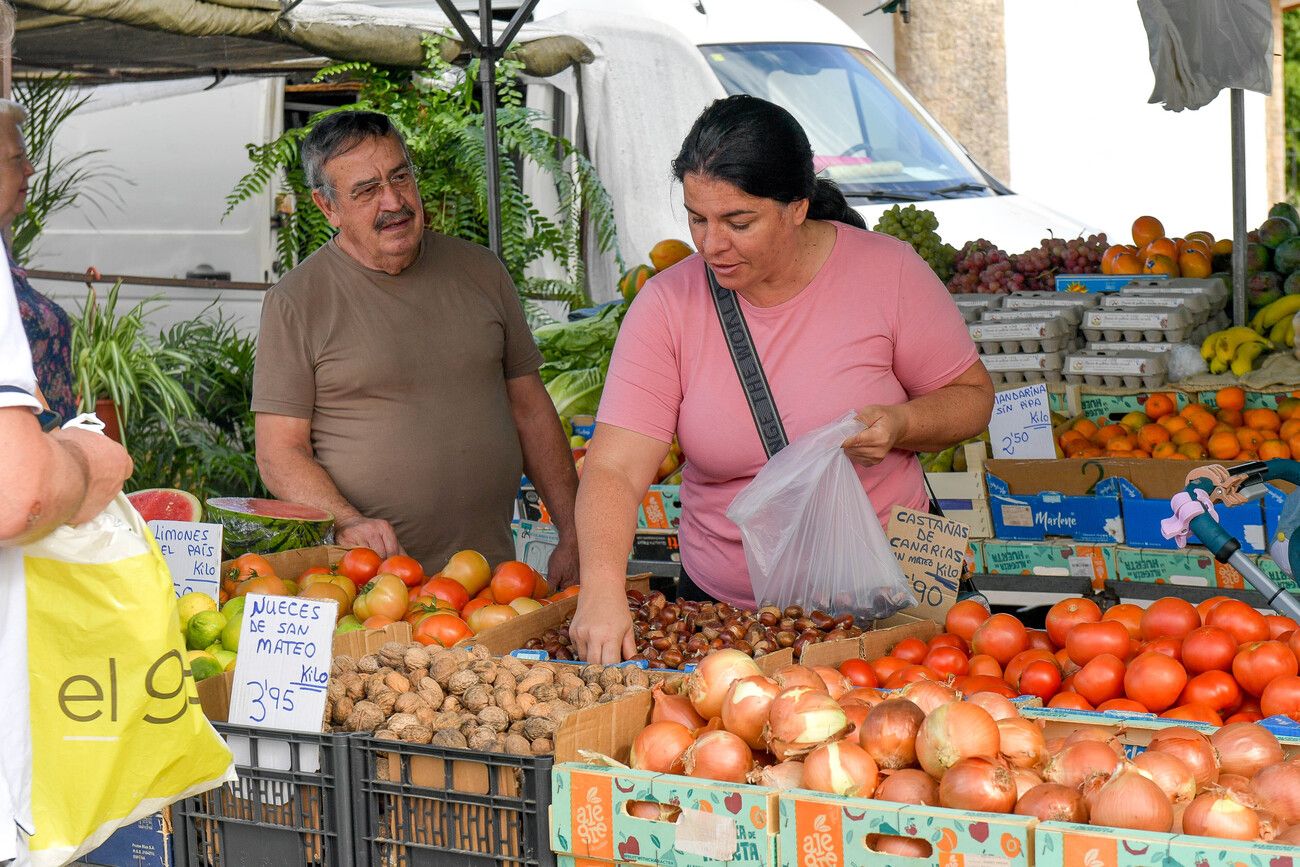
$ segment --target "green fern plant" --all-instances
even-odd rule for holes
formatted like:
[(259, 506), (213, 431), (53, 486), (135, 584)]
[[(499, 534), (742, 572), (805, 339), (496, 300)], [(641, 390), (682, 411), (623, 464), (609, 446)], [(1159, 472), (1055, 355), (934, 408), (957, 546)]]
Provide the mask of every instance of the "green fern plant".
[[(520, 65), (503, 59), (497, 66), (499, 104), (496, 123), (501, 152), (498, 160), (504, 262), (523, 297), (536, 300), (557, 300), (579, 305), (590, 302), (582, 256), (584, 224), (602, 252), (618, 250), (613, 205), (592, 164), (567, 141), (542, 128), (543, 114), (526, 107), (517, 81)], [(360, 86), (356, 102), (314, 116), (313, 122), (342, 110), (371, 110), (386, 113), (404, 135), (419, 177), (422, 198), (430, 229), (486, 245), (488, 202), (484, 121), (476, 86), (478, 61), (463, 69), (443, 61), (438, 51), (438, 39), (426, 41), (427, 68), (416, 73), (353, 62), (333, 65), (318, 72), (315, 81), (351, 78)], [(300, 145), (309, 128), (292, 129), (271, 143), (247, 146), (253, 167), (227, 198), (228, 211), (274, 184), (291, 207), (282, 207), (278, 246), (280, 269), (288, 270), (329, 239), (333, 231), (311, 200), (299, 160)], [(521, 189), (520, 167), (529, 162), (554, 182), (559, 206), (554, 216), (544, 215)], [(529, 276), (529, 267), (545, 258), (559, 264), (565, 275), (559, 280)]]

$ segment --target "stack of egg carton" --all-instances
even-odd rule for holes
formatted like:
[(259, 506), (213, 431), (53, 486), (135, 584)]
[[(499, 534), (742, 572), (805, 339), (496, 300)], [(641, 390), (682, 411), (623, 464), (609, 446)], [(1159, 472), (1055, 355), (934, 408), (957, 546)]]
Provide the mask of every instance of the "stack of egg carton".
[(1015, 384), (1025, 382), (1061, 382), (1063, 375), (1065, 356), (1079, 346), (1079, 327), (1086, 311), (1098, 304), (1098, 296), (1073, 293), (1025, 291), (1004, 296), (1000, 307), (989, 307), (980, 311), (978, 320), (969, 324), (970, 337), (979, 347), (985, 366), (996, 384)]

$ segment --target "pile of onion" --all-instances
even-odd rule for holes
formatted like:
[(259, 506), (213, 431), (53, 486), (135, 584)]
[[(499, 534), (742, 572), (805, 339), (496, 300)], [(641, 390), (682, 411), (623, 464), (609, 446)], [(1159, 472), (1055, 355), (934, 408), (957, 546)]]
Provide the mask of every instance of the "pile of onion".
[(917, 758), (924, 770), (938, 779), (942, 779), (946, 771), (962, 759), (977, 757), (993, 758), (998, 755), (1000, 737), (997, 725), (988, 712), (975, 705), (963, 702), (942, 704), (926, 717), (917, 734), (915, 747)]
[(779, 761), (803, 756), (819, 746), (837, 740), (848, 731), (849, 725), (844, 710), (826, 692), (804, 687), (793, 687), (778, 693), (771, 703), (764, 735), (773, 756)]
[(688, 677), (686, 683), (687, 696), (697, 713), (706, 720), (720, 716), (723, 702), (729, 689), (735, 681), (748, 677), (761, 676), (762, 672), (752, 658), (739, 650), (723, 649), (711, 653), (703, 659)]

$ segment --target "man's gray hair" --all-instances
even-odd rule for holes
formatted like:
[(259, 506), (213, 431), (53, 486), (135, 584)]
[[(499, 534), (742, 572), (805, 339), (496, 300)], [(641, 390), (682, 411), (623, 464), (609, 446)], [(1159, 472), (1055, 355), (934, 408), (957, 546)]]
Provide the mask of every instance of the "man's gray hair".
[(334, 201), (334, 191), (324, 169), (326, 163), (331, 159), (353, 149), (367, 139), (394, 136), (400, 142), (409, 163), (410, 157), (403, 137), (389, 117), (381, 113), (366, 111), (347, 111), (331, 115), (314, 125), (303, 141), (301, 155), (305, 176), (309, 188), (321, 191), (330, 201)]

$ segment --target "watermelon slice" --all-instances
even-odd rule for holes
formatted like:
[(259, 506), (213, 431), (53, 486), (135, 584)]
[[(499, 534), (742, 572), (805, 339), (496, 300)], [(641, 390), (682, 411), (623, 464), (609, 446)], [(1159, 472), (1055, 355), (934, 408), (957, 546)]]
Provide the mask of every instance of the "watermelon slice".
[(256, 553), (265, 554), (321, 545), (333, 527), (334, 516), (325, 510), (310, 506), (269, 499), (238, 497), (222, 497), (205, 500), (209, 517), (223, 525), (223, 548), (227, 557), (234, 557), (244, 553)]
[(139, 490), (126, 496), (145, 521), (164, 520), (194, 522), (201, 520), (202, 508), (198, 498), (184, 490), (165, 488)]

